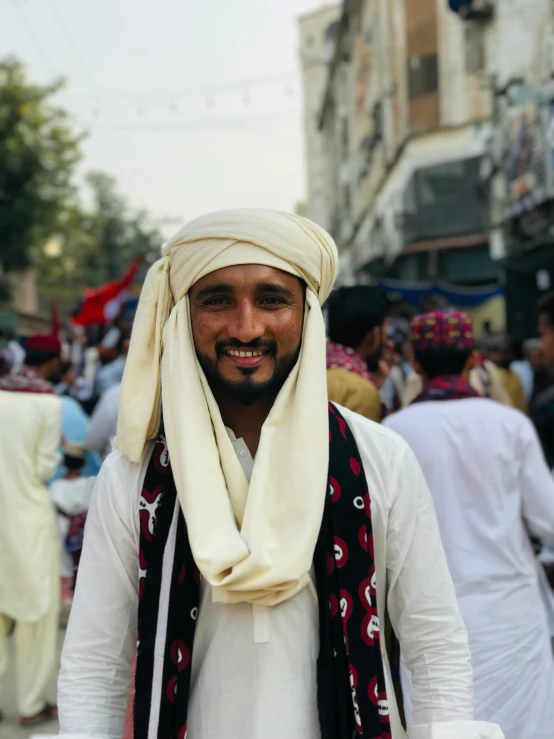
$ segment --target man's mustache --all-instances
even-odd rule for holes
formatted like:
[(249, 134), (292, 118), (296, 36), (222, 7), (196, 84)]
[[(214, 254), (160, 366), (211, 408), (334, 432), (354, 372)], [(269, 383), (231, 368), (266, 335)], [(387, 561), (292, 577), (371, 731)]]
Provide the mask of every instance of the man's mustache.
[(247, 343), (241, 342), (235, 339), (229, 339), (216, 342), (215, 346), (216, 354), (221, 355), (226, 349), (235, 349), (245, 351), (264, 351), (269, 354), (276, 355), (277, 349), (277, 345), (275, 341), (271, 341), (260, 339), (256, 339)]

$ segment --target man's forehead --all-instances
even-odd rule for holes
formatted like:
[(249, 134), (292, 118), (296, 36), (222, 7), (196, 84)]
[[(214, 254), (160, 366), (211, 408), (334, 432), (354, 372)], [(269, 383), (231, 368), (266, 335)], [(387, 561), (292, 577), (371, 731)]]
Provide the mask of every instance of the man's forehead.
[(249, 287), (255, 288), (261, 285), (269, 285), (274, 284), (293, 289), (301, 284), (301, 280), (295, 276), (277, 268), (260, 264), (246, 264), (226, 267), (216, 270), (204, 276), (191, 286), (190, 291), (193, 295), (208, 287), (220, 285), (225, 286), (229, 289)]

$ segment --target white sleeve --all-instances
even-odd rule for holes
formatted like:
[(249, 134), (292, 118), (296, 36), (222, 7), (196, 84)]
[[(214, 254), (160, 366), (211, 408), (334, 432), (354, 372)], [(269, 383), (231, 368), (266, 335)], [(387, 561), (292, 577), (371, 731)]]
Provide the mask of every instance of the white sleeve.
[(76, 736), (122, 739), (131, 673), (130, 664), (136, 645), (139, 565), (138, 558), (138, 525), (139, 467), (125, 460), (117, 451), (105, 461), (96, 481), (86, 525), (84, 544), (73, 605), (63, 649), (58, 696), (61, 736), (71, 739)]
[(100, 399), (93, 413), (86, 432), (85, 441), (85, 445), (88, 451), (104, 454), (115, 434), (117, 419), (117, 411), (118, 395), (108, 390)]
[(554, 481), (548, 467), (536, 432), (531, 422), (527, 418), (522, 418), (522, 431), (520, 437), (520, 482), (522, 493), (522, 514), (530, 534), (542, 540), (550, 548), (554, 548)]
[(387, 551), (388, 609), (392, 625), (400, 643), (404, 660), (412, 676), (413, 725), (408, 732), (411, 739), (501, 739), (503, 735), (496, 725), (473, 721), (473, 678), (466, 630), (459, 609), (441, 541), (435, 512), (431, 496), (416, 458), (405, 445), (398, 455), (391, 479), (389, 523), (387, 534)]

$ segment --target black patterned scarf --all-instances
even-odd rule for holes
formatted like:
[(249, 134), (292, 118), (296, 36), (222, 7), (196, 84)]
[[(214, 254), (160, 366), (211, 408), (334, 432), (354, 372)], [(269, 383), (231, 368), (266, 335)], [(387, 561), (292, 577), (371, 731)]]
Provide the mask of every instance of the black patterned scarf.
[[(377, 610), (376, 579), (369, 491), (358, 449), (349, 427), (336, 408), (329, 405), (330, 441), (329, 484), (321, 530), (314, 557), (319, 605), (320, 647), (317, 665), (318, 705), (322, 739), (351, 739), (356, 736), (372, 739), (391, 739), (388, 704), (380, 645), (381, 635)], [(139, 628), (134, 715), (134, 739), (186, 739), (195, 626), (198, 617), (200, 576), (190, 548), (185, 521), (179, 506), (165, 440), (161, 436), (155, 446), (146, 474), (140, 501), (140, 545)]]

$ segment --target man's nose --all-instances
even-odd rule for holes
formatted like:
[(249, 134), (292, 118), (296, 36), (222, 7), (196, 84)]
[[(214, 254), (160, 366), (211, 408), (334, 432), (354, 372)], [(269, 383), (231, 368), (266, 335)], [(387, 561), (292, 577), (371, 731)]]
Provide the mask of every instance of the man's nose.
[(259, 312), (249, 300), (238, 304), (229, 325), (228, 330), (230, 337), (234, 338), (242, 343), (247, 344), (263, 336), (265, 332), (265, 323), (260, 319)]

